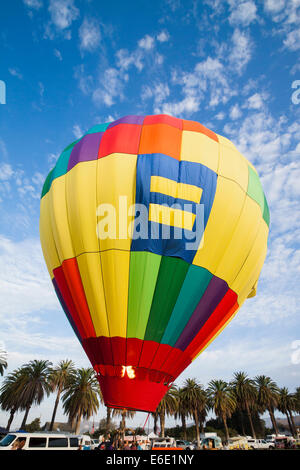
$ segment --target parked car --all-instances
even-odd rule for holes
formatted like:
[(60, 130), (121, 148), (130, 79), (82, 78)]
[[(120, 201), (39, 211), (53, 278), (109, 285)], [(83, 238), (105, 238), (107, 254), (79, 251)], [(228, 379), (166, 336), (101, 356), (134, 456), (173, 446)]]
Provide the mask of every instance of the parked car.
[(184, 450), (195, 450), (196, 448), (194, 444), (188, 441), (182, 440), (176, 440), (176, 447), (180, 447)]
[(282, 437), (278, 436), (277, 436), (275, 440), (275, 448), (278, 449), (292, 449), (296, 447), (295, 440), (293, 437), (287, 436)]
[(265, 450), (270, 449), (270, 450), (275, 448), (275, 446), (274, 444), (263, 439), (256, 439), (252, 438), (247, 440), (248, 444), (249, 447), (254, 450)]
[(10, 432), (0, 442), (0, 450), (10, 450), (19, 443), (22, 443), (22, 450), (78, 450), (80, 445), (83, 450), (91, 450), (91, 437), (84, 435), (71, 435), (64, 433), (45, 433), (41, 432), (37, 433), (17, 432)]
[(152, 444), (151, 449), (154, 450), (184, 450), (182, 445), (177, 445), (177, 442), (185, 442), (183, 441), (176, 441), (175, 438), (171, 437), (166, 437), (162, 438), (158, 438), (152, 441)]

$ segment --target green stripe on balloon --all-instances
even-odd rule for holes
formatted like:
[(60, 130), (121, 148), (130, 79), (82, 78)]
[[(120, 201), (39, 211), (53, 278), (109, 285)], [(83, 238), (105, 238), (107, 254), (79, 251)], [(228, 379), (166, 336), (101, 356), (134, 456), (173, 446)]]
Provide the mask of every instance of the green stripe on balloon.
[(129, 289), (128, 298), (127, 334), (127, 337), (136, 338), (143, 340), (144, 338), (147, 325), (153, 297), (155, 289), (162, 256), (144, 251), (146, 252), (131, 252), (130, 257)]
[(269, 227), (269, 211), (266, 199), (263, 190), (259, 177), (255, 171), (248, 165), (248, 183), (247, 194), (254, 200), (258, 203), (261, 209), (262, 215), (264, 219)]
[(144, 339), (160, 342), (170, 318), (182, 285), (184, 281), (190, 265), (185, 261), (179, 258), (163, 256), (161, 262), (154, 295), (148, 322)]

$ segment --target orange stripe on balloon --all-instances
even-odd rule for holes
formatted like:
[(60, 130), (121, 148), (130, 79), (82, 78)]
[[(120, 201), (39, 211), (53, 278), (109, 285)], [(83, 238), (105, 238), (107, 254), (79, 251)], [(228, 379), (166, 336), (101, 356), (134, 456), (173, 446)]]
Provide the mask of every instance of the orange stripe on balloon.
[(219, 142), (219, 140), (216, 134), (212, 131), (201, 124), (195, 121), (183, 120), (183, 130), (190, 131), (199, 132), (218, 142)]
[(161, 153), (167, 155), (176, 159), (180, 161), (181, 143), (182, 131), (175, 127), (171, 126), (167, 124), (156, 124), (146, 125), (144, 124), (142, 128), (141, 138), (139, 148), (139, 154), (144, 154)]
[(94, 327), (91, 318), (85, 294), (80, 275), (76, 258), (69, 258), (71, 259), (63, 260), (62, 267), (68, 286), (70, 292), (77, 311), (79, 313), (87, 335), (87, 337), (95, 337), (96, 335)]

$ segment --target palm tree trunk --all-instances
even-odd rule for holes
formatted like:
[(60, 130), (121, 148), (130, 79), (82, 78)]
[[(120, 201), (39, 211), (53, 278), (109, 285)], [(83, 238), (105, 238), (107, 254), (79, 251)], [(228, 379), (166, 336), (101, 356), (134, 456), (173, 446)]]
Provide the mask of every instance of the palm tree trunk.
[(55, 417), (57, 412), (58, 405), (60, 400), (61, 390), (61, 388), (63, 387), (59, 386), (58, 390), (54, 407), (51, 421), (49, 429), (49, 431), (51, 431), (53, 430), (53, 426), (55, 421)]
[(161, 433), (161, 437), (165, 437), (165, 414), (166, 413), (162, 412), (160, 414), (160, 419)]
[(81, 416), (81, 414), (78, 414), (76, 420), (75, 434), (78, 435), (80, 432)]
[(271, 420), (276, 436), (278, 435), (278, 429), (274, 414), (273, 410), (271, 409), (273, 408), (268, 408), (269, 413)]
[(111, 424), (111, 408), (107, 407), (106, 424), (106, 432), (109, 432)]
[(12, 408), (10, 411), (10, 415), (6, 428), (7, 433), (10, 429), (10, 427), (14, 418), (15, 412), (16, 412), (15, 408)]
[(126, 410), (124, 410), (122, 411), (121, 428), (121, 435), (122, 443), (124, 443), (125, 432), (126, 424)]
[(250, 409), (248, 402), (246, 400), (246, 408), (247, 414), (249, 421), (250, 425), (253, 438), (256, 439), (256, 434), (254, 429), (253, 422)]
[(292, 437), (294, 433), (293, 430), (292, 424), (287, 410), (286, 409), (285, 413), (287, 417), (288, 424), (290, 429), (290, 430)]
[(199, 424), (198, 413), (198, 409), (194, 410), (194, 418), (196, 430), (197, 445), (197, 449), (200, 449), (200, 437)]
[(153, 417), (154, 417), (154, 426), (153, 428), (154, 434), (158, 435), (157, 434), (157, 426), (158, 416), (156, 411)]
[(293, 437), (296, 437), (297, 433), (296, 427), (295, 423), (294, 418), (290, 409), (288, 407), (288, 410), (287, 410), (289, 414), (292, 426), (293, 431), (292, 433)]
[(222, 416), (222, 417), (225, 430), (226, 441), (228, 442), (229, 440), (229, 434), (227, 424), (227, 420), (225, 415)]
[(23, 420), (21, 425), (21, 429), (24, 430), (25, 430), (26, 423), (28, 416), (31, 406), (32, 405), (28, 405), (26, 408), (26, 409)]
[(186, 423), (186, 418), (185, 413), (182, 413), (181, 416), (182, 423), (183, 435), (183, 439), (186, 440), (187, 440), (187, 436)]

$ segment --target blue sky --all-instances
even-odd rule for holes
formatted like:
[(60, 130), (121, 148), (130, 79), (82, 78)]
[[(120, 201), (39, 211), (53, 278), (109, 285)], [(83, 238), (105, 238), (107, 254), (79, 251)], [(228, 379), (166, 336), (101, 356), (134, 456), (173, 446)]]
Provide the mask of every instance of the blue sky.
[[(34, 358), (49, 358), (53, 363), (70, 356), (78, 365), (89, 366), (55, 298), (41, 253), (38, 229), (40, 191), (44, 179), (64, 147), (94, 125), (129, 114), (148, 114), (163, 113), (199, 121), (216, 132), (229, 138), (258, 169), (270, 207), (271, 226), (268, 256), (261, 277), (257, 297), (246, 302), (235, 319), (199, 359), (183, 373), (181, 379), (196, 375), (205, 386), (213, 378), (229, 379), (235, 370), (246, 370), (250, 375), (265, 374), (292, 390), (300, 384), (300, 353), (296, 342), (300, 340), (299, 304), (300, 216), (299, 211), (300, 181), (300, 104), (292, 100), (293, 82), (300, 79), (300, 0), (175, 0), (102, 2), (89, 0), (12, 0), (1, 5), (0, 28), (1, 47), (0, 78), (6, 85), (6, 104), (0, 105), (0, 335), (7, 349), (10, 370)], [(53, 404), (53, 397), (30, 412), (29, 421), (42, 414), (42, 421), (49, 420)], [(6, 423), (7, 415), (0, 412), (0, 426)], [(141, 413), (134, 421), (139, 425), (144, 419)], [(60, 408), (57, 419), (65, 420)], [(16, 425), (22, 420), (18, 415)]]

